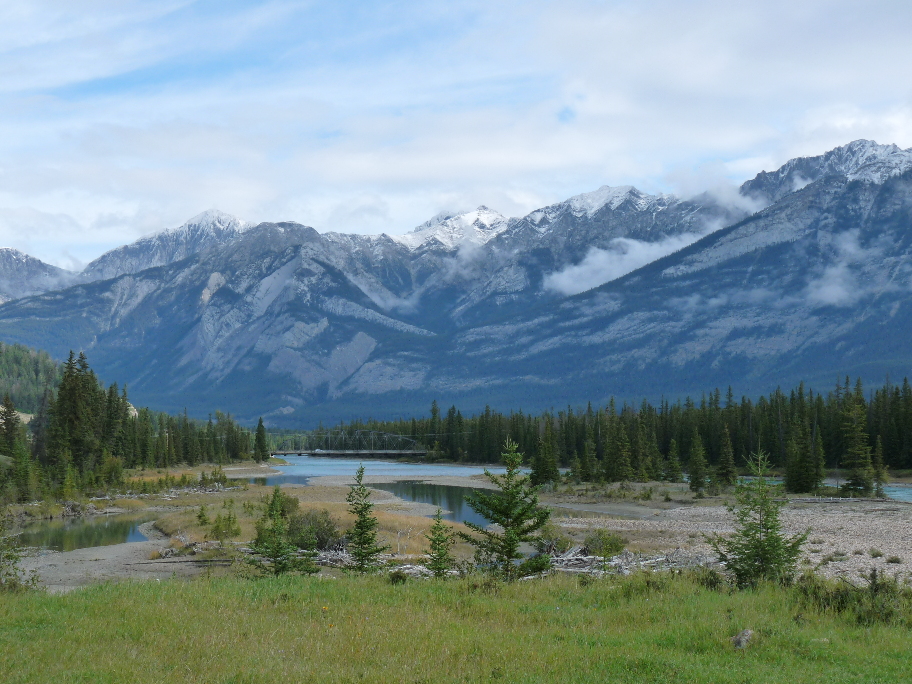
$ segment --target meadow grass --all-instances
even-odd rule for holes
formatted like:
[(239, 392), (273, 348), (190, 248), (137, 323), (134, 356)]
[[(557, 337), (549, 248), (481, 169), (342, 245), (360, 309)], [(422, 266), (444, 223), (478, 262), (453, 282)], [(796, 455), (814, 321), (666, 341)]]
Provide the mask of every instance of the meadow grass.
[[(717, 683), (902, 682), (908, 673), (909, 628), (880, 625), (860, 627), (843, 615), (820, 614), (795, 603), (794, 594), (772, 586), (746, 592), (711, 591), (689, 577), (653, 574), (595, 581), (563, 576), (504, 585), (477, 577), (446, 581), (410, 581), (396, 587), (383, 577), (285, 577), (251, 580), (224, 578), (100, 585), (57, 596), (37, 592), (0, 596), (0, 655), (4, 682), (511, 682), (712, 682)], [(746, 650), (735, 650), (728, 639), (746, 627), (757, 634)]]

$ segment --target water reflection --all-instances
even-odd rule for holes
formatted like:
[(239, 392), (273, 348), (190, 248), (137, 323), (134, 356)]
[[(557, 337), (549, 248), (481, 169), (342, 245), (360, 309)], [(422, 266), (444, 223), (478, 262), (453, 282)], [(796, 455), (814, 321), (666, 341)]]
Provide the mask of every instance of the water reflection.
[(475, 512), (466, 502), (466, 498), (474, 489), (465, 487), (441, 485), (419, 482), (399, 481), (401, 482), (370, 484), (372, 488), (390, 492), (405, 500), (431, 504), (444, 510), (443, 518), (456, 522), (471, 522), (483, 527), (488, 525), (489, 521)]
[[(406, 500), (426, 503), (440, 507), (445, 511), (444, 518), (456, 522), (468, 521), (484, 526), (489, 522), (474, 512), (465, 502), (466, 497), (473, 489), (469, 487), (439, 485), (418, 481), (422, 477), (445, 476), (467, 477), (484, 473), (484, 468), (480, 466), (467, 466), (398, 462), (375, 460), (360, 460), (312, 456), (287, 456), (288, 465), (275, 467), (283, 474), (264, 477), (250, 478), (252, 483), (269, 486), (288, 484), (308, 485), (311, 478), (323, 476), (345, 476), (353, 478), (358, 467), (363, 464), (366, 476), (414, 477), (415, 481), (402, 481), (387, 483), (370, 483), (370, 487), (390, 492)], [(503, 467), (492, 467), (490, 471), (497, 474), (505, 472)]]
[(147, 537), (139, 531), (139, 525), (154, 518), (147, 515), (131, 515), (96, 516), (88, 518), (72, 518), (34, 523), (23, 528), (19, 538), (22, 545), (33, 547), (41, 547), (59, 551), (71, 551), (76, 549), (110, 545), (128, 542), (147, 541)]

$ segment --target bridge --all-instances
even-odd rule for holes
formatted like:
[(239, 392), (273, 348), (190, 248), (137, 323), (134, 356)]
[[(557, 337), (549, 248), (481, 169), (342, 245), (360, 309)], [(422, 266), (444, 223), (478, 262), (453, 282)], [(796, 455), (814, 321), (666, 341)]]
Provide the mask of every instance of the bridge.
[(376, 456), (383, 457), (422, 456), (427, 453), (427, 449), (418, 444), (416, 440), (402, 435), (363, 430), (348, 431), (344, 430), (333, 430), (299, 434), (287, 437), (270, 453), (274, 456), (295, 455), (315, 455), (331, 457), (345, 457)]

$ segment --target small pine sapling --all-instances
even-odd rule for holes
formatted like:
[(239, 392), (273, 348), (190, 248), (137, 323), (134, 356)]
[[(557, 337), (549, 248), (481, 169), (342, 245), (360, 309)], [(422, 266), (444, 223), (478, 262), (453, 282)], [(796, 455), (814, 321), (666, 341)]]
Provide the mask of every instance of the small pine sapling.
[(523, 542), (535, 543), (538, 532), (550, 519), (550, 509), (539, 507), (538, 498), (538, 487), (532, 485), (528, 477), (521, 473), (522, 455), (517, 452), (517, 445), (508, 439), (502, 457), (507, 471), (502, 475), (494, 475), (485, 469), (485, 475), (500, 490), (492, 492), (475, 491), (466, 499), (469, 506), (478, 514), (501, 528), (504, 532), (498, 532), (467, 521), (467, 527), (482, 536), (478, 537), (459, 532), (459, 536), (476, 547), (476, 559), (507, 581), (544, 571), (550, 568), (550, 557), (545, 554), (523, 560), (524, 556), (518, 549)]
[(442, 510), (438, 508), (429, 531), (425, 536), (428, 540), (430, 548), (427, 566), (436, 578), (445, 578), (450, 570), (454, 567), (455, 560), (452, 554), (452, 548), (455, 542), (455, 534), (450, 526), (443, 522), (442, 515)]
[(763, 581), (790, 582), (793, 577), (802, 546), (808, 537), (808, 532), (788, 537), (782, 533), (779, 515), (783, 503), (775, 499), (776, 486), (769, 481), (769, 463), (767, 455), (761, 452), (749, 461), (753, 479), (739, 483), (736, 489), (736, 503), (727, 507), (735, 517), (735, 533), (727, 538), (717, 535), (706, 537), (707, 541), (733, 576), (738, 587), (752, 587)]

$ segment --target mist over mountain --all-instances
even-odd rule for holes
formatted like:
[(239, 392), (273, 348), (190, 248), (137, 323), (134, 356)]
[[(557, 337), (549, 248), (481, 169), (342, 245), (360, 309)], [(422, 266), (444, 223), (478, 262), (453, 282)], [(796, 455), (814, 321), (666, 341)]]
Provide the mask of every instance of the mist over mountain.
[[(513, 219), (482, 206), (471, 212), (439, 215), (402, 236), (323, 233), (296, 223), (247, 224), (220, 212), (206, 212), (182, 225), (109, 252), (87, 266), (77, 285), (30, 269), (17, 281), (0, 253), (0, 291), (13, 299), (0, 306), (0, 340), (44, 348), (60, 359), (71, 349), (84, 349), (102, 377), (127, 383), (136, 400), (165, 410), (220, 408), (248, 421), (264, 414), (271, 423), (308, 426), (319, 420), (424, 412), (432, 399), (473, 411), (487, 404), (531, 410), (616, 396), (631, 399), (697, 393), (719, 384), (750, 394), (805, 380), (827, 387), (845, 373), (878, 382), (910, 373), (912, 353), (907, 344), (912, 318), (912, 150), (860, 140), (818, 156), (792, 160), (743, 184), (734, 204), (707, 194), (688, 199), (607, 186)], [(766, 207), (749, 215), (747, 206)]]
[(0, 303), (68, 286), (77, 281), (77, 274), (48, 264), (12, 248), (0, 248)]

